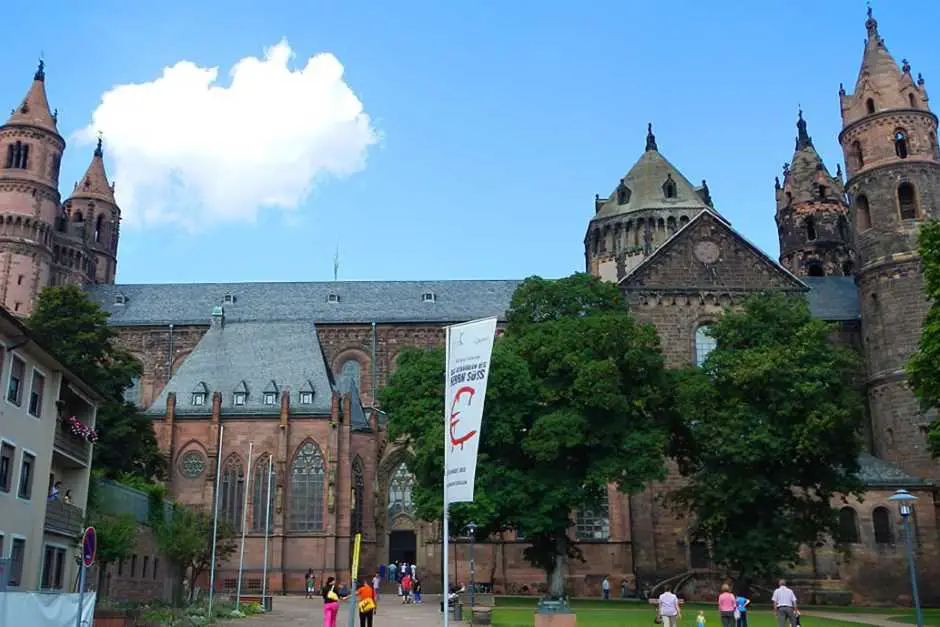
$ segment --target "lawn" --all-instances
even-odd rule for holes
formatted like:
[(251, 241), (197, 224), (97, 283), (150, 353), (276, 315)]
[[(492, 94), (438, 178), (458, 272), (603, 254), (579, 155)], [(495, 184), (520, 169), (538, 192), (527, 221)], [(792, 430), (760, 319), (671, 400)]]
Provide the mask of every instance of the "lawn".
[[(652, 627), (655, 615), (655, 611), (652, 606), (645, 606), (634, 603), (608, 603), (606, 608), (596, 607), (600, 602), (591, 602), (589, 607), (580, 607), (578, 602), (573, 603), (577, 616), (578, 627)], [(531, 627), (534, 623), (533, 607), (506, 607), (500, 606), (494, 609), (492, 621), (493, 627)], [(749, 613), (749, 627), (777, 627), (777, 621), (770, 610), (757, 610)], [(858, 623), (817, 618), (803, 617), (802, 627), (859, 627)], [(695, 627), (698, 609), (691, 607), (683, 611), (683, 616), (679, 623), (679, 627)], [(705, 612), (708, 627), (720, 627), (721, 623), (717, 611), (708, 608)]]

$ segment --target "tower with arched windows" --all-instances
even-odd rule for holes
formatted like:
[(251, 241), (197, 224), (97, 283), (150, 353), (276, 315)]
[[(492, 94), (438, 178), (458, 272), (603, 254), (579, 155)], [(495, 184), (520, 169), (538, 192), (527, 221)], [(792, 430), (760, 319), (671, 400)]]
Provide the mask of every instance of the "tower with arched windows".
[(841, 171), (835, 176), (831, 176), (817, 152), (807, 131), (807, 125), (800, 110), (798, 117), (796, 145), (792, 161), (784, 166), (783, 183), (776, 179), (776, 220), (780, 245), (780, 263), (796, 276), (852, 276), (855, 268), (855, 260)]
[(937, 116), (930, 111), (923, 77), (914, 78), (906, 59), (899, 68), (880, 35), (870, 8), (866, 22), (867, 36), (862, 63), (853, 94), (840, 89), (843, 127), (839, 137), (845, 157), (848, 179), (846, 184), (859, 264), (856, 273), (862, 321), (862, 334), (868, 371), (867, 388), (876, 454), (921, 477), (938, 478), (938, 465), (932, 461), (918, 426), (929, 422), (905, 384), (904, 369), (909, 356), (916, 347), (927, 308), (917, 254), (917, 232), (923, 220), (937, 217), (937, 202), (940, 197), (940, 164), (937, 145)]

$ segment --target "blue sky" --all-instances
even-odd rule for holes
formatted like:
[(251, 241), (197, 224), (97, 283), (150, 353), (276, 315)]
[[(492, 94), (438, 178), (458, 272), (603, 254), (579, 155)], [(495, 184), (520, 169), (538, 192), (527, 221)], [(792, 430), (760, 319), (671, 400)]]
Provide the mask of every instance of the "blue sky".
[[(296, 119), (301, 127), (320, 106), (275, 86), (217, 120), (203, 105), (178, 126), (164, 111), (187, 112), (188, 98), (124, 106), (122, 128), (144, 142), (149, 106), (175, 131), (157, 133), (181, 168), (211, 178), (212, 204), (187, 195), (135, 193), (121, 236), (118, 282), (168, 282), (332, 279), (334, 250), (340, 246), (340, 279), (438, 279), (561, 276), (583, 268), (583, 235), (593, 211), (593, 194), (607, 195), (643, 151), (646, 123), (652, 120), (660, 149), (694, 184), (706, 178), (717, 208), (744, 235), (776, 257), (773, 180), (792, 155), (797, 105), (801, 105), (815, 143), (832, 173), (840, 160), (838, 83), (854, 88), (864, 41), (865, 4), (857, 0), (765, 0), (754, 11), (733, 0), (652, 2), (392, 2), (385, 3), (205, 1), (164, 0), (158, 3), (88, 1), (68, 7), (16, 2), (5, 8), (6, 23), (16, 24), (1, 60), (0, 101), (13, 108), (24, 95), (41, 50), (46, 60), (49, 101), (59, 109), (59, 128), (69, 143), (59, 186), (66, 194), (85, 169), (93, 148), (74, 134), (91, 127), (103, 95), (119, 85), (151, 83), (180, 61), (220, 70), (216, 85), (228, 88), (233, 65), (285, 40), (296, 55), (289, 68), (300, 71), (312, 55), (328, 51), (345, 67), (342, 80), (361, 102), (367, 128), (344, 125), (314, 150), (317, 163), (341, 153), (341, 163), (310, 171), (316, 181), (308, 198), (283, 200), (293, 209), (257, 208), (251, 198), (269, 195), (282, 174), (295, 189), (299, 184), (285, 166), (299, 149), (284, 125)], [(898, 62), (907, 57), (930, 91), (940, 76), (940, 51), (928, 37), (940, 23), (940, 2), (919, 0), (901, 3), (882, 0), (873, 4), (881, 33)], [(230, 128), (231, 142), (211, 140), (234, 167), (207, 173), (199, 144), (207, 124), (217, 133)], [(116, 129), (105, 133), (106, 147), (133, 152)], [(245, 145), (285, 145), (287, 154), (255, 153)], [(173, 219), (133, 220), (149, 203), (153, 216)], [(109, 173), (115, 174), (113, 151), (108, 154)], [(253, 163), (266, 174), (253, 181)], [(282, 138), (268, 142), (267, 128)], [(256, 195), (242, 197), (242, 185)], [(234, 141), (243, 132), (251, 141)]]

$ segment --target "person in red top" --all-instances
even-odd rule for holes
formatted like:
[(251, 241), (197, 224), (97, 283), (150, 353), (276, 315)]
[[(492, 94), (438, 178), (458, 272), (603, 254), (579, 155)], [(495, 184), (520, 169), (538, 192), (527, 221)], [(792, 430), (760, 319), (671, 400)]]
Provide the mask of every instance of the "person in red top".
[(402, 604), (410, 602), (410, 596), (412, 584), (412, 579), (410, 574), (406, 574), (401, 580), (402, 596)]

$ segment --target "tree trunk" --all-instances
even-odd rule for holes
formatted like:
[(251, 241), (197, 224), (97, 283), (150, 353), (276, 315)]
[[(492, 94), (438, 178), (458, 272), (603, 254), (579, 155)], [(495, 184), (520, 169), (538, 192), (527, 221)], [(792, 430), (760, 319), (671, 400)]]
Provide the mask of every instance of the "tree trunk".
[(565, 584), (568, 571), (568, 540), (566, 534), (562, 533), (557, 536), (554, 545), (555, 549), (555, 553), (552, 565), (552, 569), (549, 575), (549, 594), (551, 598), (563, 598), (565, 591)]

